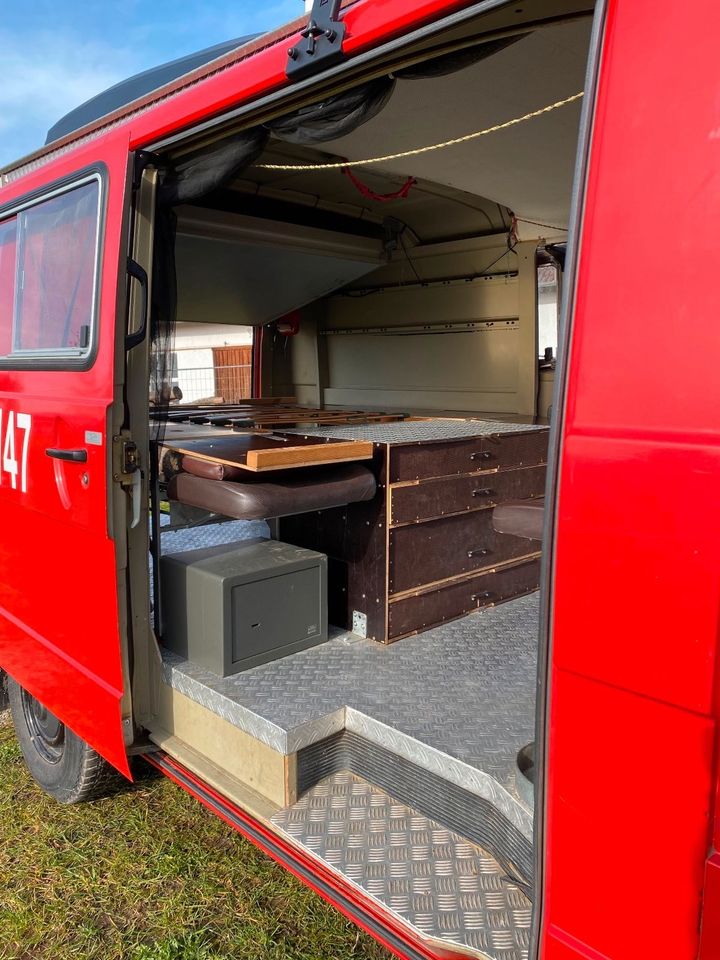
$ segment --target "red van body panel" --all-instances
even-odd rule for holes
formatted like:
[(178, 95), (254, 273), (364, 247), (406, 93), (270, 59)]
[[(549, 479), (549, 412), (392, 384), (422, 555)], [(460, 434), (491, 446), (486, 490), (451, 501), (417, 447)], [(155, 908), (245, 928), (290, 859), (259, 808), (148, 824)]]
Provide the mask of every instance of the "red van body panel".
[[(105, 218), (99, 298), (97, 354), (88, 370), (0, 370), (0, 405), (6, 425), (10, 411), (32, 416), (27, 465), (27, 492), (12, 488), (4, 475), (0, 493), (3, 532), (0, 541), (0, 666), (121, 771), (129, 773), (121, 722), (122, 670), (119, 634), (115, 545), (108, 532), (108, 485), (111, 481), (107, 418), (113, 395), (115, 368), (114, 343), (129, 150), (127, 130), (119, 130), (56, 160), (1, 191), (2, 206), (99, 163), (105, 170)], [(44, 451), (49, 448), (87, 448), (88, 463), (69, 463), (49, 458)], [(87, 431), (102, 437), (99, 443), (87, 444)]]
[[(707, 875), (706, 912), (720, 909), (720, 824), (715, 829), (718, 617), (720, 610), (720, 328), (717, 287), (720, 247), (712, 235), (720, 216), (720, 83), (717, 64), (720, 10), (716, 0), (698, 0), (691, 7), (666, 0), (609, 0), (580, 242), (556, 524), (546, 842), (540, 957), (546, 960), (694, 959), (702, 946), (704, 960), (720, 957), (720, 926), (712, 917), (702, 925), (703, 884)], [(3, 188), (2, 203), (99, 160), (109, 172), (98, 356), (86, 373), (0, 371), (0, 406), (32, 413), (39, 428), (29, 457), (33, 484), (23, 505), (16, 491), (0, 488), (4, 532), (0, 549), (0, 664), (119, 768), (127, 770), (120, 719), (122, 684), (113, 542), (107, 532), (108, 459), (106, 417), (113, 390), (113, 340), (129, 152), (286, 85), (285, 69), (292, 38), (276, 42), (142, 110)], [(360, 0), (346, 8), (346, 53), (355, 54), (469, 4), (439, 0)], [(90, 452), (88, 489), (65, 467), (74, 506), (71, 516), (58, 501), (58, 483), (43, 446), (82, 445), (78, 438), (87, 429), (102, 432), (106, 445)]]
[[(715, 680), (720, 602), (720, 335), (717, 288), (720, 248), (712, 234), (720, 213), (720, 84), (717, 65), (720, 7), (714, 0), (701, 0), (689, 8), (666, 0), (613, 0), (608, 9), (579, 254), (557, 514), (553, 614), (547, 860), (542, 956), (548, 960), (586, 958), (690, 960), (698, 955), (704, 867), (710, 846), (716, 722)], [(707, 956), (720, 957), (719, 941)]]

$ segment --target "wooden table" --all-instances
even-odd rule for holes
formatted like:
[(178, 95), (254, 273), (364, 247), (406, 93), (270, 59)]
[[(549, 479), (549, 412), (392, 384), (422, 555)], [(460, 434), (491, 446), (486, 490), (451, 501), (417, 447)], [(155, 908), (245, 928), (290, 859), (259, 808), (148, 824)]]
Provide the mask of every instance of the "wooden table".
[(370, 441), (348, 440), (338, 440), (327, 438), (309, 438), (291, 434), (271, 433), (229, 433), (225, 432), (210, 436), (190, 439), (168, 437), (165, 441), (165, 448), (177, 453), (213, 463), (235, 467), (254, 473), (273, 470), (309, 467), (333, 463), (369, 460), (373, 455), (373, 445)]

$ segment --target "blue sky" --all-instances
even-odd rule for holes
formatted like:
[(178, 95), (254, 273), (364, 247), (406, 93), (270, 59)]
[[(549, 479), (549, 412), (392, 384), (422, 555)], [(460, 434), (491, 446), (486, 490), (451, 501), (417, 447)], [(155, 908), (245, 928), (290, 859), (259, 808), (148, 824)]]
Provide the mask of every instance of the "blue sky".
[(238, 36), (269, 30), (303, 13), (303, 0), (210, 0), (203, 3), (192, 0), (108, 0), (93, 3), (76, 0), (5, 0), (0, 18), (0, 122), (0, 167), (34, 150), (44, 142), (47, 129), (66, 112), (119, 80), (160, 63)]

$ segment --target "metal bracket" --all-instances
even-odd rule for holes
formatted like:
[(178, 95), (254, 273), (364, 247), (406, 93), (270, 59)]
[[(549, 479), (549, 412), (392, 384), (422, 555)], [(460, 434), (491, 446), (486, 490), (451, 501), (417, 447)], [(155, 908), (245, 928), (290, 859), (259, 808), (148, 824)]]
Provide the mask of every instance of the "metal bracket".
[(149, 151), (141, 150), (137, 150), (133, 159), (133, 170), (132, 185), (133, 191), (137, 191), (140, 187), (144, 171), (150, 166), (160, 167), (162, 164), (161, 158), (157, 155)]
[(113, 437), (113, 479), (124, 487), (132, 487), (135, 474), (139, 468), (139, 452), (136, 444), (123, 430), (123, 433)]
[(140, 468), (139, 452), (136, 444), (129, 436), (125, 430), (121, 434), (113, 437), (113, 480), (119, 484), (130, 496), (132, 509), (129, 523), (131, 529), (135, 528), (140, 521), (142, 496), (142, 476)]
[(341, 0), (314, 0), (307, 27), (300, 32), (304, 42), (288, 49), (288, 61), (286, 73), (289, 79), (300, 79), (340, 61), (343, 57), (342, 44), (346, 30), (345, 23), (337, 19)]

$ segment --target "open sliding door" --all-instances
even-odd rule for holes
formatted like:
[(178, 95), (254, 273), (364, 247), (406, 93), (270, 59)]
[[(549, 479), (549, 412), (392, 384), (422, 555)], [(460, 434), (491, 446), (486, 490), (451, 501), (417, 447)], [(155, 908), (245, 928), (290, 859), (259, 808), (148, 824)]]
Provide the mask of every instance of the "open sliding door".
[(113, 425), (121, 421), (122, 362), (116, 362), (117, 321), (124, 326), (126, 277), (126, 227), (129, 192), (127, 131), (120, 130), (85, 144), (12, 182), (0, 191), (0, 463), (0, 666), (77, 734), (122, 771), (128, 773), (124, 729), (132, 735), (119, 621), (118, 582), (124, 560), (122, 516), (113, 511)]

